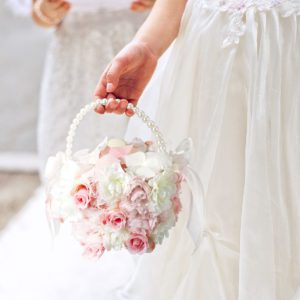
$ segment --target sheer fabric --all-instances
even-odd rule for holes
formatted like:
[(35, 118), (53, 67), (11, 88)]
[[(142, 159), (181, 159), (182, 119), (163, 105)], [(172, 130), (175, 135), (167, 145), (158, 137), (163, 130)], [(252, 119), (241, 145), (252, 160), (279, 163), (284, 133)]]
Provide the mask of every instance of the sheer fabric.
[[(185, 227), (177, 226), (172, 233), (170, 240), (155, 253), (140, 258), (136, 271), (121, 293), (120, 299), (136, 300), (141, 299), (204, 300), (227, 299), (254, 300), (276, 300), (297, 299), (300, 288), (300, 204), (298, 200), (300, 189), (300, 89), (298, 82), (300, 67), (300, 34), (299, 1), (211, 1), (191, 0), (186, 10), (178, 39), (160, 63), (159, 69), (142, 98), (141, 105), (155, 116), (163, 132), (173, 147), (187, 136), (192, 137), (195, 147), (195, 155), (193, 163), (204, 185), (205, 229), (199, 249), (191, 256), (193, 245)], [(149, 134), (132, 119), (127, 132), (127, 137)], [(233, 30), (231, 20), (239, 14), (242, 32)], [(184, 201), (184, 212), (181, 222), (185, 225), (189, 206), (188, 192)], [(234, 32), (233, 39), (228, 43), (229, 32)], [(226, 6), (213, 5), (222, 3)], [(229, 6), (234, 2), (236, 6)]]

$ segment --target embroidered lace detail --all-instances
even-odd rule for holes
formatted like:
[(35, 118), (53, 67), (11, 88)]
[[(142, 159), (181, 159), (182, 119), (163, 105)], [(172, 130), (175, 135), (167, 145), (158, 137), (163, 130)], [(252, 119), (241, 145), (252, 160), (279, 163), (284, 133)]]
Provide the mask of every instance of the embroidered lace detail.
[(241, 38), (245, 33), (246, 28), (245, 21), (245, 15), (249, 9), (254, 9), (258, 11), (267, 11), (273, 9), (279, 10), (281, 14), (285, 17), (289, 16), (293, 14), (300, 15), (300, 0), (200, 0), (199, 2), (200, 6), (204, 9), (211, 9), (226, 12), (229, 14), (229, 22), (227, 34), (223, 42), (223, 47), (227, 47), (231, 45), (238, 44)]

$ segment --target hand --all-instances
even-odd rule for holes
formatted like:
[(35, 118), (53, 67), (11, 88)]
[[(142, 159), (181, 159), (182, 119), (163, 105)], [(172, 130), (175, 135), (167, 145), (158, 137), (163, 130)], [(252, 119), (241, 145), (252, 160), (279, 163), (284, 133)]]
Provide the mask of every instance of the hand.
[(131, 10), (137, 12), (144, 12), (142, 11), (148, 10), (152, 8), (155, 2), (155, 0), (133, 0), (133, 1), (131, 5)]
[(132, 111), (125, 110), (129, 101), (135, 105), (136, 105), (147, 84), (151, 78), (157, 65), (157, 58), (145, 43), (137, 42), (131, 42), (116, 56), (104, 72), (101, 77), (95, 91), (95, 96), (102, 98), (113, 98), (126, 99), (128, 100), (123, 100), (119, 103), (112, 101), (104, 108), (103, 106), (98, 107), (96, 111), (101, 114), (105, 112), (113, 112), (119, 114), (125, 113), (129, 116), (133, 115)]
[(62, 21), (66, 14), (69, 10), (71, 6), (69, 3), (63, 0), (38, 0), (33, 2), (32, 14), (33, 18), (39, 25), (48, 27), (50, 26), (54, 26), (58, 25)]

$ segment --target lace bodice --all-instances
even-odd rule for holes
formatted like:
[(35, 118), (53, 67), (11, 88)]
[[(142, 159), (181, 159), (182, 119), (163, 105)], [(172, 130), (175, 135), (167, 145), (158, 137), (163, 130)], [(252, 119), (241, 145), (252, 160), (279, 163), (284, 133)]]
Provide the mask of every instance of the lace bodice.
[(300, 0), (196, 0), (196, 4), (199, 5), (202, 9), (211, 10), (216, 10), (228, 13), (229, 17), (228, 27), (227, 34), (224, 38), (223, 47), (227, 47), (231, 45), (238, 44), (240, 40), (240, 37), (244, 35), (246, 29), (245, 22), (245, 16), (249, 10), (260, 11), (269, 11), (275, 9), (284, 17), (290, 16), (294, 14), (299, 15), (300, 13)]

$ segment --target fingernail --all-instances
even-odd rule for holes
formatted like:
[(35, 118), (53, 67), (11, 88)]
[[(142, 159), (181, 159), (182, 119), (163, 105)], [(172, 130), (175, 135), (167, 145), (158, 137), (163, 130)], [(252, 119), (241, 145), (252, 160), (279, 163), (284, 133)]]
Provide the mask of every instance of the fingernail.
[(113, 84), (111, 83), (107, 83), (107, 88), (106, 86), (107, 92), (112, 92), (113, 90)]

